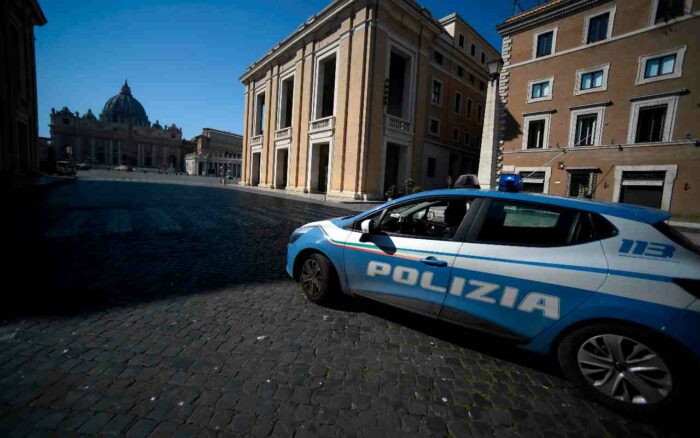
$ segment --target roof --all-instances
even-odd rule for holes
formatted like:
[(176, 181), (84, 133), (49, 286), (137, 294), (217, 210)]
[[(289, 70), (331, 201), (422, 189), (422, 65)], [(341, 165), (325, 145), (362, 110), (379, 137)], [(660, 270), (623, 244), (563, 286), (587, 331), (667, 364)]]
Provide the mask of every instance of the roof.
[(561, 197), (556, 196), (525, 193), (516, 193), (491, 190), (467, 189), (443, 189), (423, 192), (400, 198), (401, 202), (412, 199), (418, 199), (425, 196), (446, 196), (465, 195), (496, 199), (507, 199), (528, 202), (534, 202), (542, 204), (575, 209), (651, 224), (657, 223), (669, 219), (671, 215), (666, 211), (629, 204), (594, 201), (586, 199)]

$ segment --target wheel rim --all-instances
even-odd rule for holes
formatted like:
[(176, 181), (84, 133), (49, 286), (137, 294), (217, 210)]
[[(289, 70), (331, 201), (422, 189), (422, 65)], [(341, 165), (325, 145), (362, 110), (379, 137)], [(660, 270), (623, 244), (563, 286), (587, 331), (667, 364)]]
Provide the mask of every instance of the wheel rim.
[(311, 297), (316, 298), (320, 296), (321, 294), (323, 282), (323, 275), (319, 265), (314, 259), (307, 259), (302, 267), (301, 276), (301, 282), (304, 292)]
[(581, 345), (578, 352), (578, 365), (582, 374), (589, 384), (607, 396), (620, 401), (633, 404), (648, 404), (660, 402), (668, 396), (672, 389), (672, 377), (668, 367), (663, 359), (654, 351), (644, 344), (624, 336), (609, 334), (604, 334), (590, 338)]

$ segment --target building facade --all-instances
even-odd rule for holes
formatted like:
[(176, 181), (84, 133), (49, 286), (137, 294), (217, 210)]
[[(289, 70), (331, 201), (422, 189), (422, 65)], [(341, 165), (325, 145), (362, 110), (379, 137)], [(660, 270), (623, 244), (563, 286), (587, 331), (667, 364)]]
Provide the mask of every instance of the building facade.
[(39, 171), (38, 147), (37, 92), (34, 34), (34, 27), (46, 24), (46, 19), (36, 0), (5, 0), (0, 5), (0, 43), (3, 62), (0, 66), (0, 180), (19, 175), (28, 175)]
[(242, 170), (242, 145), (243, 139), (241, 135), (225, 131), (218, 130), (210, 128), (204, 128), (202, 134), (190, 139), (195, 145), (194, 152), (190, 153), (185, 156), (186, 171), (188, 175), (199, 175), (203, 176), (212, 175), (229, 175), (235, 178), (240, 178)]
[(487, 80), (486, 62), (500, 55), (456, 13), (438, 21), (412, 0), (387, 0), (381, 1), (337, 0), (296, 28), (298, 29), (248, 68), (241, 78), (245, 88), (245, 106), (243, 144), (243, 180), (245, 184), (358, 199), (380, 199), (404, 190), (407, 180), (425, 188), (445, 187), (447, 176), (476, 171)]
[(520, 173), (528, 190), (564, 196), (583, 196), (606, 201), (634, 203), (669, 210), (676, 218), (700, 219), (700, 105), (697, 96), (700, 86), (700, 2), (687, 0), (561, 0), (553, 1), (511, 17), (497, 28), (503, 38), (503, 68), (500, 78), (500, 98), (505, 107), (505, 119), (502, 123), (501, 171)]
[(112, 97), (105, 104), (99, 119), (89, 109), (83, 116), (64, 107), (60, 112), (52, 109), (50, 129), (51, 135), (50, 147), (47, 153), (48, 168), (58, 160), (66, 159), (78, 162), (84, 162), (98, 168), (110, 168), (121, 165), (144, 169), (158, 169), (179, 172), (184, 172), (184, 157), (194, 149), (194, 143), (183, 139), (181, 129), (174, 125), (162, 127), (158, 121), (151, 124), (142, 105), (132, 94), (129, 85), (125, 82), (119, 94)]

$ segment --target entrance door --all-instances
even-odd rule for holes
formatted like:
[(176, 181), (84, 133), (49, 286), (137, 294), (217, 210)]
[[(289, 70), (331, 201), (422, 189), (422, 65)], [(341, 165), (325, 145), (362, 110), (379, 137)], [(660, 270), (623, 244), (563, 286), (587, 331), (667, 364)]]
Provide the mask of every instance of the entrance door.
[(392, 187), (397, 191), (399, 188), (399, 174), (400, 152), (400, 146), (391, 143), (387, 143), (386, 148), (385, 177), (384, 175), (384, 193), (387, 193)]
[(252, 154), (251, 185), (256, 186), (260, 184), (260, 169), (261, 153), (257, 152)]
[(666, 171), (623, 171), (622, 178), (619, 202), (640, 205), (660, 209), (662, 205)]
[(328, 168), (329, 148), (328, 144), (324, 144), (319, 146), (319, 158), (318, 181), (318, 191), (324, 193), (327, 191), (327, 186)]
[(276, 175), (275, 188), (280, 189), (285, 189), (287, 185), (288, 167), (288, 151), (287, 147), (282, 149), (278, 149), (276, 153)]

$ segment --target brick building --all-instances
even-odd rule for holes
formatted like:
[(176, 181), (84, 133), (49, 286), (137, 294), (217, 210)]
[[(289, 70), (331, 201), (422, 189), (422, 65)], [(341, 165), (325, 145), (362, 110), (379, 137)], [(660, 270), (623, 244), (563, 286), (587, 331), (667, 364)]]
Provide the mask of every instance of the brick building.
[(502, 123), (501, 172), (517, 172), (524, 177), (527, 190), (566, 196), (585, 196), (601, 200), (640, 204), (669, 210), (678, 218), (700, 219), (700, 150), (697, 140), (700, 136), (700, 42), (699, 33), (700, 3), (687, 0), (555, 0), (513, 16), (497, 27), (504, 40), (502, 51), (504, 65), (500, 79), (500, 97), (505, 106), (505, 119)]

